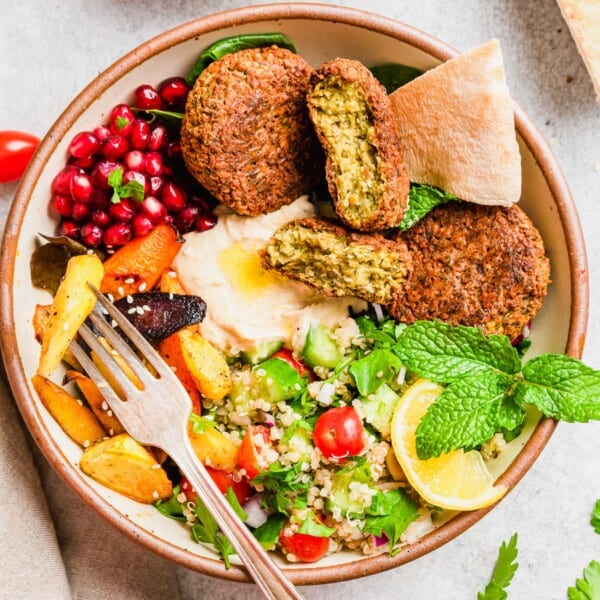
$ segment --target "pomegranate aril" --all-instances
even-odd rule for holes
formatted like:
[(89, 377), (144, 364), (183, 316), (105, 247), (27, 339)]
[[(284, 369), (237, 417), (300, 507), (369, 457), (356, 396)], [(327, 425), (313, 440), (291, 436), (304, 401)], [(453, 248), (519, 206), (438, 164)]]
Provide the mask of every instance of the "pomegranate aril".
[(142, 109), (158, 109), (162, 108), (163, 104), (162, 100), (157, 90), (149, 84), (142, 84), (134, 91), (135, 101), (135, 107)]
[(150, 138), (150, 127), (148, 123), (141, 119), (136, 119), (133, 124), (129, 139), (132, 148), (140, 150), (146, 149)]
[(156, 197), (152, 196), (147, 196), (142, 203), (142, 210), (150, 220), (154, 223), (161, 222), (167, 214), (167, 209)]
[(192, 230), (200, 213), (198, 206), (186, 205), (176, 216), (174, 222), (178, 230), (182, 233), (186, 233)]
[(102, 241), (103, 234), (103, 230), (97, 225), (92, 223), (86, 223), (81, 226), (80, 233), (82, 243), (87, 246), (94, 247), (99, 245)]
[(148, 234), (154, 228), (154, 224), (150, 218), (142, 213), (137, 213), (133, 218), (132, 223), (133, 231), (135, 236), (143, 236)]
[(179, 141), (171, 141), (168, 145), (166, 153), (169, 158), (177, 158), (181, 156), (181, 146)]
[(70, 194), (74, 201), (87, 203), (89, 202), (94, 189), (92, 180), (90, 176), (84, 173), (74, 173), (70, 182)]
[(162, 125), (158, 125), (151, 130), (150, 136), (148, 144), (148, 150), (153, 151), (159, 151), (166, 147), (168, 143), (168, 133), (166, 127)]
[(90, 211), (88, 203), (78, 202), (74, 202), (72, 208), (71, 215), (73, 219), (78, 222), (84, 221), (88, 218)]
[(102, 125), (95, 128), (93, 134), (101, 144), (110, 135), (111, 135), (110, 129), (107, 127)]
[(109, 203), (112, 193), (110, 189), (104, 189), (96, 188), (93, 193), (90, 199), (89, 204), (91, 210), (103, 210), (108, 208)]
[(176, 185), (168, 180), (163, 187), (161, 193), (161, 199), (168, 211), (175, 212), (179, 212), (186, 204), (186, 197), (183, 191)]
[(63, 220), (59, 228), (61, 235), (69, 237), (75, 239), (77, 239), (79, 235), (79, 226), (71, 220)]
[(144, 174), (137, 171), (130, 170), (125, 172), (123, 176), (123, 185), (133, 181), (137, 182), (143, 189), (143, 193), (144, 197), (150, 193), (150, 183), (148, 178)]
[(86, 170), (93, 166), (95, 163), (95, 158), (92, 156), (88, 157), (80, 158), (75, 158), (71, 157), (69, 160), (69, 164), (73, 165), (81, 169)]
[(114, 159), (119, 158), (125, 154), (129, 149), (129, 144), (126, 138), (120, 135), (112, 134), (105, 139), (101, 146), (101, 154), (108, 159)]
[(160, 176), (154, 176), (150, 178), (150, 193), (153, 195), (158, 195), (162, 188), (164, 184), (164, 179)]
[(98, 162), (92, 173), (93, 180), (95, 185), (106, 190), (110, 187), (108, 180), (109, 175), (117, 168), (123, 168), (120, 163), (110, 160), (103, 160)]
[(92, 132), (84, 131), (75, 135), (69, 146), (69, 153), (76, 158), (89, 158), (98, 151), (100, 144), (98, 139)]
[(146, 173), (151, 176), (160, 176), (163, 171), (163, 166), (162, 157), (161, 153), (152, 151), (147, 153), (146, 152), (144, 165)]
[(103, 236), (103, 242), (108, 247), (112, 247), (121, 246), (127, 243), (131, 237), (132, 230), (130, 225), (123, 223), (117, 223), (112, 225), (105, 230)]
[(174, 77), (164, 80), (160, 85), (158, 91), (163, 101), (172, 107), (175, 107), (180, 109), (184, 108), (187, 97), (190, 89), (185, 80), (180, 77)]
[(76, 173), (83, 173), (82, 169), (75, 165), (67, 165), (55, 176), (51, 185), (51, 189), (53, 193), (66, 195), (70, 194), (70, 184), (72, 176)]
[(203, 215), (198, 218), (196, 224), (196, 230), (200, 232), (206, 231), (212, 229), (217, 223), (217, 216), (213, 214)]
[(135, 208), (134, 203), (131, 199), (127, 198), (122, 198), (120, 202), (115, 204), (111, 204), (109, 211), (110, 214), (113, 219), (120, 222), (130, 222), (136, 212)]
[(72, 213), (73, 202), (70, 195), (60, 194), (56, 194), (52, 197), (51, 204), (52, 208), (60, 215), (64, 217), (69, 217)]
[(100, 227), (106, 227), (110, 223), (111, 219), (109, 212), (102, 210), (94, 210), (91, 216), (92, 222)]
[(144, 153), (139, 150), (133, 150), (126, 153), (123, 159), (125, 166), (130, 170), (143, 171), (145, 163), (146, 157)]
[(126, 138), (130, 135), (135, 116), (128, 105), (124, 104), (119, 104), (113, 108), (109, 117), (109, 128), (112, 133), (122, 136)]

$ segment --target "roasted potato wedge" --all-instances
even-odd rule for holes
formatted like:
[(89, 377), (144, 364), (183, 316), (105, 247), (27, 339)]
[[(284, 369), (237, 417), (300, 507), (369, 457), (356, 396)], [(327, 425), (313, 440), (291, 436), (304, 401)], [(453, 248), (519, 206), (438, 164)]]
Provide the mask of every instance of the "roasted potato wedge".
[(104, 273), (103, 265), (97, 255), (85, 255), (73, 256), (69, 261), (64, 278), (57, 291), (50, 312), (48, 326), (43, 338), (38, 373), (46, 378), (58, 367), (70, 343), (77, 333), (78, 329), (96, 305), (96, 297), (86, 283), (99, 287)]
[(108, 407), (104, 398), (94, 381), (85, 375), (77, 371), (69, 370), (65, 375), (66, 381), (74, 381), (81, 391), (92, 411), (109, 436), (119, 435), (125, 431), (120, 422)]
[(141, 445), (127, 434), (123, 433), (100, 442), (86, 449), (80, 461), (80, 467), (88, 475), (103, 485), (136, 501), (149, 504), (161, 499), (171, 498), (172, 492), (172, 484), (166, 473), (155, 459), (151, 452)]
[[(35, 308), (33, 320), (34, 333), (37, 341), (41, 343), (48, 328), (52, 305), (42, 305), (38, 304)], [(79, 371), (83, 371), (81, 366), (69, 348), (67, 348), (63, 356), (63, 361), (72, 368)]]
[(216, 401), (222, 400), (231, 390), (232, 386), (231, 372), (222, 354), (198, 333), (186, 328), (176, 333), (180, 340), (182, 353), (186, 364), (199, 390), (204, 397)]
[(197, 456), (203, 464), (210, 466), (216, 469), (229, 472), (233, 471), (236, 466), (238, 447), (231, 440), (227, 438), (219, 431), (213, 427), (206, 427), (202, 433), (194, 432), (190, 424), (188, 431), (191, 444)]
[(82, 446), (85, 447), (105, 437), (106, 432), (90, 409), (84, 406), (60, 386), (37, 373), (32, 379), (32, 383), (42, 403), (69, 437)]

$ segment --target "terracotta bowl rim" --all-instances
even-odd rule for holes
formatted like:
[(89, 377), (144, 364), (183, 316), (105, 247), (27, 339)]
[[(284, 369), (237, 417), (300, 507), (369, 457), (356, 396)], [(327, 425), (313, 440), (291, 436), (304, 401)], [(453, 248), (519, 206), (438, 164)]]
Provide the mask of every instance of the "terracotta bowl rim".
[[(150, 39), (115, 62), (81, 91), (58, 118), (44, 138), (19, 185), (7, 221), (0, 257), (0, 344), (9, 382), (21, 413), (34, 439), (52, 466), (81, 499), (124, 533), (161, 556), (193, 570), (233, 581), (248, 581), (245, 571), (236, 565), (227, 571), (219, 560), (192, 554), (143, 529), (122, 515), (90, 487), (84, 484), (45, 427), (34, 403), (20, 358), (14, 350), (17, 346), (15, 329), (12, 321), (14, 265), (21, 226), (27, 210), (30, 197), (45, 164), (73, 122), (93, 101), (122, 76), (150, 57), (196, 36), (233, 26), (269, 20), (313, 19), (360, 27), (395, 38), (411, 45), (443, 61), (459, 54), (455, 49), (426, 33), (399, 21), (359, 9), (312, 3), (290, 3), (249, 6), (210, 15), (179, 25)], [(548, 184), (561, 220), (568, 250), (571, 275), (571, 312), (566, 353), (579, 358), (582, 354), (588, 318), (589, 288), (586, 254), (580, 222), (568, 185), (557, 161), (541, 134), (519, 106), (515, 103), (516, 128), (535, 158)], [(385, 571), (424, 555), (458, 536), (491, 510), (487, 509), (459, 514), (449, 522), (392, 558), (385, 555), (364, 558), (345, 564), (315, 568), (292, 566), (284, 570), (295, 584), (317, 584), (341, 581)], [(555, 420), (543, 419), (526, 445), (500, 479), (511, 490), (535, 461), (557, 426)]]

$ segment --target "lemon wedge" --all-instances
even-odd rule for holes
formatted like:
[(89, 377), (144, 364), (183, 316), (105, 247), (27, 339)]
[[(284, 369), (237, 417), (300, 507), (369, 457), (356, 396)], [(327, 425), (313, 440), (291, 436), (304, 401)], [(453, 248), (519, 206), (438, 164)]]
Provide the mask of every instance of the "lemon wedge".
[(407, 390), (398, 403), (392, 418), (391, 427), (392, 446), (397, 459), (407, 479), (412, 486), (428, 503), (445, 509), (465, 511), (486, 507), (498, 501), (508, 489), (502, 485), (494, 486), (494, 479), (478, 451), (455, 450), (435, 458), (420, 460), (417, 455), (415, 431), (427, 409), (444, 390), (441, 386), (428, 380), (420, 379)]

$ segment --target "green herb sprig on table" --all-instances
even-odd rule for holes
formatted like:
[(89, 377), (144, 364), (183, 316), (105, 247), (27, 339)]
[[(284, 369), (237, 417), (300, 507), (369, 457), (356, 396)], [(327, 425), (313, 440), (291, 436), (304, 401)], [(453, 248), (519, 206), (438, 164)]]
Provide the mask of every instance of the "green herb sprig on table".
[(597, 534), (600, 534), (600, 499), (596, 501), (591, 517), (590, 523), (593, 528)]
[(446, 385), (444, 391), (430, 407), (416, 430), (417, 454), (423, 461), (454, 449), (474, 449), (489, 439), (497, 432), (516, 429), (524, 422), (526, 405), (534, 405), (543, 415), (571, 422), (583, 422), (600, 419), (600, 372), (591, 368), (574, 358), (558, 354), (543, 354), (530, 360), (523, 366), (517, 351), (506, 336), (492, 335), (486, 336), (477, 328), (450, 325), (436, 321), (420, 321), (403, 329), (394, 350), (409, 370), (417, 375)]
[(477, 600), (506, 600), (507, 596), (506, 589), (509, 585), (518, 567), (516, 560), (518, 555), (517, 542), (517, 533), (513, 534), (508, 543), (503, 542), (499, 548), (497, 561), (494, 568), (491, 579), (483, 592), (479, 592), (477, 596)]
[(577, 579), (575, 587), (569, 587), (567, 591), (569, 600), (600, 600), (600, 562), (593, 560), (589, 564), (583, 571), (583, 579)]

